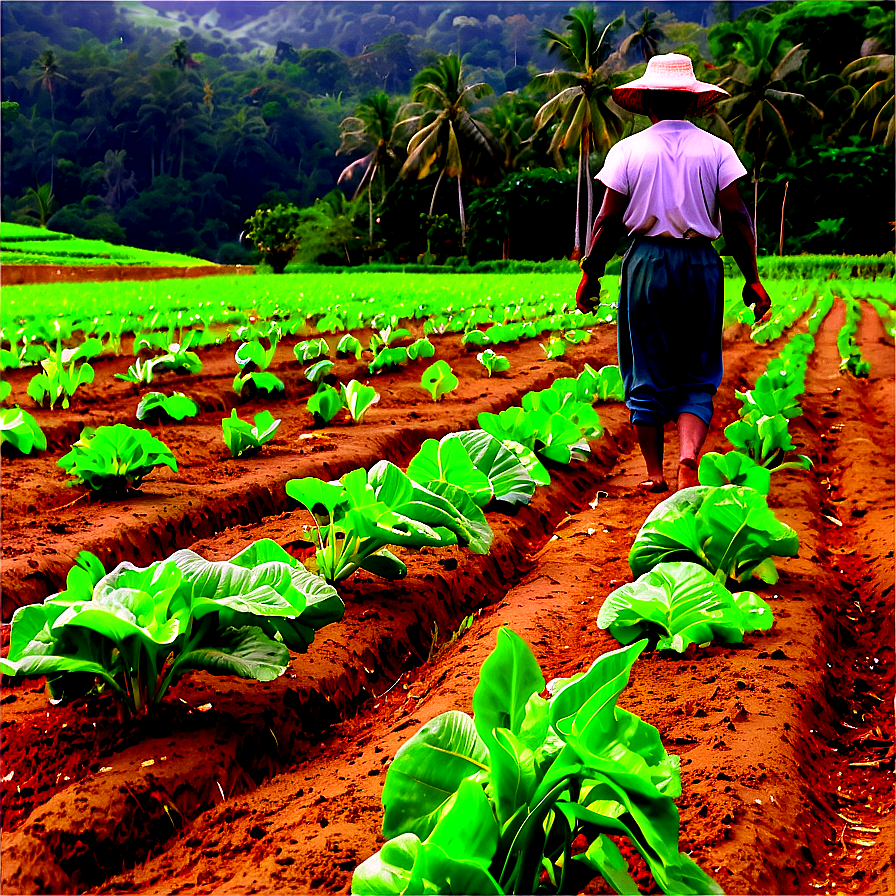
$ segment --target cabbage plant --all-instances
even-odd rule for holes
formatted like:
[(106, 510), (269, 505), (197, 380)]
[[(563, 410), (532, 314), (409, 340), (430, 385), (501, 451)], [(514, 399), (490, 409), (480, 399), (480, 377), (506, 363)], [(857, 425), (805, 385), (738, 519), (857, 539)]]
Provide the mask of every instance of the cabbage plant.
[(264, 444), (272, 440), (281, 424), (281, 420), (273, 418), (272, 414), (265, 409), (255, 414), (253, 424), (243, 420), (238, 417), (236, 409), (233, 409), (229, 418), (223, 418), (221, 422), (224, 441), (232, 457), (236, 458), (258, 452)]
[(289, 663), (289, 650), (305, 651), (319, 628), (342, 617), (344, 606), (333, 588), (309, 572), (273, 541), (262, 539), (227, 561), (208, 561), (192, 551), (182, 550), (143, 569), (123, 562), (105, 576), (97, 563), (74, 566), (67, 577), (66, 590), (48, 597), (43, 604), (20, 607), (13, 616), (8, 657), (0, 661), (0, 671), (11, 676), (45, 676), (54, 702), (82, 697), (96, 687), (113, 692), (131, 717), (145, 715), (165, 694), (172, 682), (191, 668), (265, 681), (281, 676)]
[(316, 425), (324, 425), (330, 422), (344, 406), (343, 397), (340, 390), (326, 384), (321, 384), (313, 395), (308, 399), (307, 410), (313, 414)]
[(355, 423), (362, 423), (365, 415), (372, 406), (380, 401), (380, 395), (373, 386), (363, 384), (356, 380), (351, 380), (348, 384), (341, 387), (343, 402)]
[(95, 428), (85, 427), (78, 439), (57, 463), (68, 474), (75, 477), (73, 484), (85, 484), (88, 488), (102, 496), (121, 496), (131, 489), (139, 488), (144, 478), (157, 466), (164, 465), (177, 472), (177, 464), (174, 456), (167, 446), (144, 430), (130, 427), (123, 423)]
[(385, 548), (392, 545), (414, 547), (465, 544), (478, 553), (488, 553), (493, 534), (481, 511), (463, 489), (444, 483), (434, 483), (432, 488), (425, 488), (388, 461), (380, 461), (368, 472), (361, 467), (346, 474), (338, 482), (328, 482), (312, 477), (288, 480), (285, 491), (311, 513), (315, 523), (319, 548), (316, 555), (318, 573), (327, 581), (333, 583), (343, 580), (360, 568), (388, 579), (404, 578), (407, 566)]
[(8, 444), (25, 456), (35, 451), (42, 451), (47, 449), (47, 438), (32, 415), (18, 408), (0, 408), (0, 446)]
[(477, 354), (477, 359), (482, 366), (486, 369), (489, 377), (493, 376), (495, 373), (507, 371), (510, 367), (510, 363), (506, 356), (497, 355), (492, 349), (487, 349), (483, 352)]
[(428, 367), (423, 373), (421, 379), (421, 384), (430, 394), (434, 401), (439, 401), (444, 395), (458, 388), (459, 382), (448, 363), (443, 360), (438, 360)]
[(770, 629), (774, 622), (771, 608), (762, 598), (749, 591), (732, 593), (704, 567), (690, 561), (660, 563), (635, 581), (614, 590), (605, 600), (598, 615), (598, 627), (609, 630), (612, 636), (624, 646), (647, 636), (658, 649), (683, 653), (690, 644), (705, 645), (714, 640), (734, 644), (742, 643), (745, 632)]
[(642, 525), (630, 551), (629, 564), (634, 576), (641, 576), (660, 563), (673, 560), (688, 560), (700, 563), (723, 582), (730, 579), (738, 583), (754, 577), (768, 583), (775, 583), (778, 578), (773, 556), (796, 557), (800, 542), (795, 530), (778, 520), (769, 508), (765, 497), (754, 489), (735, 485), (725, 485), (720, 487), (699, 486), (681, 490), (655, 507)]
[(189, 417), (195, 417), (199, 411), (199, 407), (197, 403), (183, 393), (175, 391), (169, 397), (161, 392), (150, 392), (141, 397), (136, 413), (137, 420), (157, 419), (163, 416), (175, 421), (181, 421)]

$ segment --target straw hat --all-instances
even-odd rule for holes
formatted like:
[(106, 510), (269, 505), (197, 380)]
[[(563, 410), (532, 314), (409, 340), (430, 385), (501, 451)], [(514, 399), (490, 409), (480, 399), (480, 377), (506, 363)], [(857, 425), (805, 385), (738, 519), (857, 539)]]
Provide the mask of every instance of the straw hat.
[(729, 93), (718, 86), (697, 80), (694, 74), (691, 59), (681, 54), (671, 53), (652, 57), (648, 62), (644, 76), (631, 82), (616, 88), (612, 92), (613, 100), (624, 109), (635, 113), (646, 114), (644, 106), (645, 91), (673, 91), (693, 94), (693, 100), (690, 111), (691, 114), (701, 111), (719, 100), (729, 96)]

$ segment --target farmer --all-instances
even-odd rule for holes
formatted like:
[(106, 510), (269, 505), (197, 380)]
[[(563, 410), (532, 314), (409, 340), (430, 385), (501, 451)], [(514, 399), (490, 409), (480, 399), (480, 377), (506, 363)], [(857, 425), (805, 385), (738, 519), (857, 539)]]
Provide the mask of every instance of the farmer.
[(681, 119), (702, 112), (728, 93), (716, 86), (696, 80), (690, 58), (672, 53), (651, 58), (643, 77), (613, 90), (613, 99), (621, 108), (648, 116), (652, 126), (619, 142), (611, 149), (597, 178), (608, 188), (593, 228), (576, 298), (580, 310), (592, 311), (600, 292), (600, 279), (623, 234), (634, 238), (622, 264), (618, 321), (618, 352), (627, 405), (646, 464), (648, 479), (639, 485), (644, 492), (668, 491), (663, 469), (664, 424), (676, 419), (680, 438), (678, 488), (697, 485), (697, 462), (713, 412), (713, 398), (722, 378), (723, 265), (711, 243), (724, 232), (726, 244), (747, 281), (742, 296), (758, 321), (770, 310), (770, 299), (758, 277), (755, 237), (751, 221), (735, 183), (747, 173), (730, 144)]

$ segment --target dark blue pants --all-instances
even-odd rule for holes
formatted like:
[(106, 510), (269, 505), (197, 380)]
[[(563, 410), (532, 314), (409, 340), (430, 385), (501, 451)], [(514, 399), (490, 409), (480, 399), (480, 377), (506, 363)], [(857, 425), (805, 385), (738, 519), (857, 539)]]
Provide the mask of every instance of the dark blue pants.
[(660, 426), (684, 413), (694, 414), (708, 424), (713, 414), (712, 398), (722, 380), (722, 323), (724, 304), (723, 265), (716, 251), (708, 241), (636, 237), (624, 258), (621, 271), (618, 340), (619, 363), (632, 422)]

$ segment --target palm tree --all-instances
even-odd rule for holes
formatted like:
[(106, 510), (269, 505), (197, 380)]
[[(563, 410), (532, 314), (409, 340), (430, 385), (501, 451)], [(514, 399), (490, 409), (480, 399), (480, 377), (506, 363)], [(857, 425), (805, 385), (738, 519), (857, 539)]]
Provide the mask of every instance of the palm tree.
[(485, 162), (497, 171), (497, 151), (492, 137), (486, 126), (472, 115), (469, 109), (474, 100), (494, 93), (487, 83), (465, 84), (463, 59), (450, 52), (419, 72), (413, 80), (412, 102), (400, 110), (398, 127), (401, 132), (413, 134), (407, 145), (408, 157), (398, 174), (404, 178), (415, 172), (418, 180), (424, 179), (434, 167), (439, 168), (439, 175), (433, 192), (429, 215), (433, 215), (437, 191), (445, 176), (457, 178), (462, 247), (465, 246), (466, 224), (461, 179), (465, 172), (470, 176), (477, 177), (477, 166)]
[(59, 62), (52, 50), (46, 50), (38, 57), (37, 64), (40, 70), (33, 82), (47, 90), (50, 98), (51, 108), (51, 121), (55, 122), (55, 91), (57, 83), (61, 80), (69, 79), (59, 71)]
[(610, 31), (620, 27), (624, 19), (619, 17), (604, 28), (599, 38), (595, 29), (595, 13), (592, 7), (574, 10), (563, 18), (570, 23), (562, 35), (545, 29), (543, 33), (549, 53), (557, 53), (570, 69), (539, 74), (533, 84), (548, 84), (557, 92), (537, 112), (534, 123), (537, 131), (557, 115), (560, 119), (549, 148), (557, 158), (561, 149), (578, 148), (578, 169), (574, 247), (573, 257), (581, 257), (582, 243), (580, 203), (583, 180), (586, 186), (587, 204), (587, 233), (590, 229), (593, 215), (593, 190), (590, 171), (590, 155), (592, 151), (606, 152), (623, 133), (624, 123), (612, 101), (610, 76), (603, 66), (610, 49), (606, 39)]
[(366, 188), (368, 196), (369, 214), (369, 245), (373, 245), (373, 187), (375, 182), (379, 182), (381, 199), (386, 193), (386, 170), (397, 158), (393, 144), (393, 135), (397, 113), (397, 102), (393, 101), (382, 91), (360, 101), (355, 115), (344, 119), (340, 124), (341, 142), (336, 155), (360, 149), (366, 150), (366, 155), (346, 166), (336, 182), (351, 181), (360, 172), (360, 181), (352, 199), (357, 199)]
[(628, 26), (633, 29), (633, 33), (627, 36), (620, 46), (618, 51), (620, 55), (634, 64), (646, 62), (659, 53), (659, 46), (666, 36), (662, 27), (656, 24), (657, 14), (645, 8), (642, 13), (643, 20), (640, 26), (636, 26), (633, 22), (627, 21)]
[(861, 57), (848, 64), (840, 74), (847, 82), (846, 86), (852, 96), (852, 111), (835, 136), (839, 136), (841, 132), (857, 125), (859, 134), (864, 132), (870, 123), (870, 137), (872, 141), (881, 140), (886, 147), (892, 146), (894, 142), (894, 61), (893, 54), (881, 54)]
[(495, 104), (487, 110), (486, 117), (489, 129), (498, 145), (503, 148), (503, 160), (502, 167), (504, 171), (515, 171), (527, 166), (534, 152), (532, 140), (534, 116), (537, 110), (537, 103), (534, 99), (511, 93), (504, 93)]
[(723, 76), (718, 83), (732, 95), (717, 103), (717, 109), (732, 131), (737, 147), (752, 156), (751, 171), (754, 188), (754, 228), (758, 209), (758, 195), (762, 166), (773, 152), (793, 156), (791, 137), (798, 124), (822, 118), (822, 112), (801, 93), (784, 90), (781, 82), (800, 68), (808, 52), (799, 45), (786, 50), (783, 35), (775, 32), (769, 24), (755, 19), (746, 22), (731, 58), (720, 70)]

